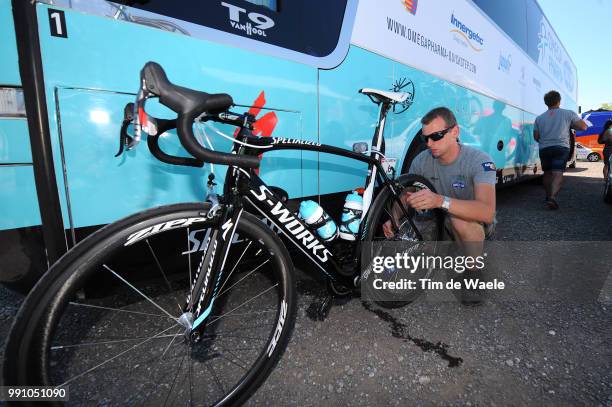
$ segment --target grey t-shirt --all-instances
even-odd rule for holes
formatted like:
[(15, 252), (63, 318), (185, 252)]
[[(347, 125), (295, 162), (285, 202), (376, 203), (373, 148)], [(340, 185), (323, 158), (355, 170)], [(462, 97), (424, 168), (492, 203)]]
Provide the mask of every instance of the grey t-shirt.
[(581, 120), (579, 116), (573, 111), (565, 109), (556, 108), (548, 110), (536, 118), (534, 126), (534, 130), (538, 131), (540, 136), (539, 145), (539, 149), (555, 146), (570, 148), (570, 126), (575, 123)]
[(459, 156), (450, 164), (442, 164), (432, 156), (430, 150), (423, 151), (414, 159), (409, 170), (409, 173), (420, 175), (430, 180), (435, 188), (437, 193), (453, 198), (465, 200), (472, 200), (475, 198), (474, 191), (474, 186), (481, 183), (495, 185), (496, 181), (496, 168), (489, 155), (475, 148), (463, 145), (462, 144)]

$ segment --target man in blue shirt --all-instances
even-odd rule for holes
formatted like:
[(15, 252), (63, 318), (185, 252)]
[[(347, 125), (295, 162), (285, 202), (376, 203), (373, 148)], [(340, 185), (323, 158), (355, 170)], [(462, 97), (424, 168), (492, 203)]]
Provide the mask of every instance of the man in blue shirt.
[(573, 111), (560, 108), (561, 96), (559, 92), (553, 90), (545, 94), (544, 101), (548, 108), (546, 112), (536, 118), (534, 126), (534, 138), (539, 144), (539, 152), (542, 169), (544, 173), (543, 182), (546, 194), (546, 206), (554, 211), (559, 208), (557, 201), (557, 195), (560, 189), (566, 164), (569, 158), (570, 148), (570, 129), (581, 130), (586, 130), (587, 124)]

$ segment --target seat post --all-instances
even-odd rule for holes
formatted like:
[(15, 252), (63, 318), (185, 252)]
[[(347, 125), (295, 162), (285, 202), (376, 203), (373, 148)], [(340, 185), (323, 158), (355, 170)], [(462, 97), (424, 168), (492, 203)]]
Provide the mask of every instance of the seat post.
[(380, 151), (382, 147), (385, 126), (387, 114), (391, 106), (391, 103), (385, 100), (380, 102), (380, 107), (377, 125), (374, 133), (371, 146), (376, 149)]

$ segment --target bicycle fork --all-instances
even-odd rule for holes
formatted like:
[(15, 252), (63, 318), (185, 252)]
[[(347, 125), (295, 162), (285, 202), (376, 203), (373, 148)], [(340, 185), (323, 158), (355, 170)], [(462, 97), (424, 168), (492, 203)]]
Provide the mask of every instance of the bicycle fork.
[(216, 300), (222, 292), (220, 292), (227, 258), (237, 226), (243, 211), (242, 205), (237, 201), (230, 205), (222, 205), (213, 213), (209, 213), (209, 216), (219, 218), (215, 225), (205, 237), (205, 247), (200, 264), (194, 277), (190, 284), (190, 291), (186, 301), (185, 311), (177, 321), (186, 328), (185, 335), (192, 342), (198, 342), (202, 337), (204, 331), (210, 322), (211, 312)]

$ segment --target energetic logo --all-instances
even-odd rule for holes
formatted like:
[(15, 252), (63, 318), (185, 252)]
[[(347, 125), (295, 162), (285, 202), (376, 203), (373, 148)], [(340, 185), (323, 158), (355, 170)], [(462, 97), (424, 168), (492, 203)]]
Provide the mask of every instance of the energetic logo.
[[(254, 36), (267, 37), (266, 30), (274, 27), (275, 23), (271, 18), (262, 14), (254, 12), (248, 12), (243, 8), (225, 2), (221, 2), (221, 5), (228, 8), (230, 24), (234, 29), (244, 32), (247, 36)], [(247, 14), (248, 21), (245, 23), (241, 23), (241, 16), (244, 12)]]
[[(454, 16), (454, 13), (452, 13), (450, 22), (455, 28), (451, 29), (451, 32), (458, 34), (467, 45), (471, 47), (474, 51), (479, 52), (483, 50), (484, 40), (478, 32), (474, 31), (468, 26), (463, 23)], [(481, 47), (477, 48), (473, 43), (478, 43)]]
[(402, 4), (403, 4), (407, 11), (413, 15), (416, 15), (418, 0), (402, 0)]

